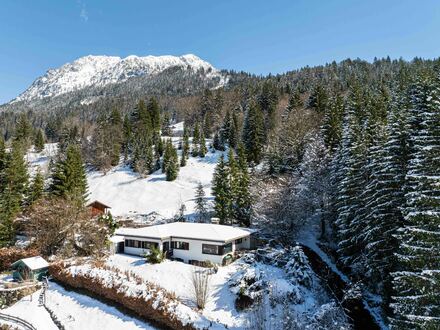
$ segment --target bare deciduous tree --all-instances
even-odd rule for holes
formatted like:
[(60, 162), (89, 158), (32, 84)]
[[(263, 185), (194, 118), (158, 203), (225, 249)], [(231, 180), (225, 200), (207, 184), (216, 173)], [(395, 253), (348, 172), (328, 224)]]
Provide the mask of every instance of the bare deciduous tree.
[(24, 224), (27, 235), (33, 239), (33, 244), (43, 255), (62, 254), (67, 256), (74, 255), (91, 255), (105, 248), (109, 231), (105, 224), (90, 218), (89, 212), (84, 208), (78, 206), (77, 203), (61, 198), (44, 198), (32, 206), (27, 213), (26, 220)]

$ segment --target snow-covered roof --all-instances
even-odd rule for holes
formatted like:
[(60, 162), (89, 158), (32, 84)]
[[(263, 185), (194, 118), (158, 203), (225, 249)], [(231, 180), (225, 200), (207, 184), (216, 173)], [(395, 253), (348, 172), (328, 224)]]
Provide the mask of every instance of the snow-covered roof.
[(36, 257), (32, 257), (21, 259), (16, 262), (12, 264), (12, 266), (16, 265), (20, 261), (24, 263), (29, 269), (33, 270), (37, 270), (43, 268), (45, 268), (49, 266), (48, 262), (40, 256), (34, 256)]
[(116, 235), (109, 238), (110, 242), (115, 243), (124, 242), (124, 238), (122, 236), (118, 236)]
[(200, 223), (176, 222), (171, 223), (139, 228), (118, 228), (114, 234), (122, 236), (131, 236), (158, 239), (163, 239), (171, 237), (176, 238), (180, 238), (215, 241), (229, 241), (243, 237), (248, 236), (256, 230), (247, 228), (237, 227), (223, 225)]

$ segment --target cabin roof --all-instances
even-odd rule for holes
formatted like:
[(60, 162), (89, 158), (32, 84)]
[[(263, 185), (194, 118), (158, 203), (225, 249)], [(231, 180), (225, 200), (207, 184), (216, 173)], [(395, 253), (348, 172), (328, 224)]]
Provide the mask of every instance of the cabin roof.
[(28, 268), (32, 270), (36, 270), (44, 268), (49, 267), (49, 265), (47, 261), (40, 256), (34, 256), (36, 257), (32, 257), (21, 259), (15, 262), (11, 265), (11, 267), (15, 267), (16, 266), (21, 262), (25, 264)]
[(110, 209), (111, 207), (106, 205), (103, 203), (97, 200), (96, 200), (92, 202), (87, 205), (87, 207), (93, 206), (95, 205), (99, 205), (103, 207), (104, 208)]

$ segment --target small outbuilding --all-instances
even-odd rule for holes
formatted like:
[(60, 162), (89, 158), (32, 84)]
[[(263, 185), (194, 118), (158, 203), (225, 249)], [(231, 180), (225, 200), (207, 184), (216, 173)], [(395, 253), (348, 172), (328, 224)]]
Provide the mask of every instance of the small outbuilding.
[(103, 203), (99, 201), (95, 200), (87, 205), (87, 208), (90, 210), (92, 218), (93, 217), (103, 215), (108, 213), (111, 207), (106, 205)]
[(33, 257), (21, 259), (15, 262), (10, 266), (13, 271), (13, 278), (18, 281), (33, 280), (42, 280), (44, 276), (47, 276), (48, 270), (49, 265), (47, 261), (40, 256), (35, 256), (37, 257)]

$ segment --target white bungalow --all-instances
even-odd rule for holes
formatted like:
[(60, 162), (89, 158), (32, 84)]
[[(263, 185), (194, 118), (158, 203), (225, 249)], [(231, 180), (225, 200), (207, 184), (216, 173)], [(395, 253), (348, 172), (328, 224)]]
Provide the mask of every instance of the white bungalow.
[(208, 261), (218, 264), (226, 264), (232, 257), (235, 251), (253, 248), (254, 240), (250, 237), (254, 230), (245, 228), (213, 224), (179, 222), (171, 223), (140, 228), (121, 228), (116, 231), (115, 236), (121, 238), (119, 245), (114, 250), (122, 253), (122, 246), (124, 253), (135, 255), (144, 255), (149, 252), (150, 247), (154, 246), (164, 252), (170, 257), (187, 263), (196, 264)]

